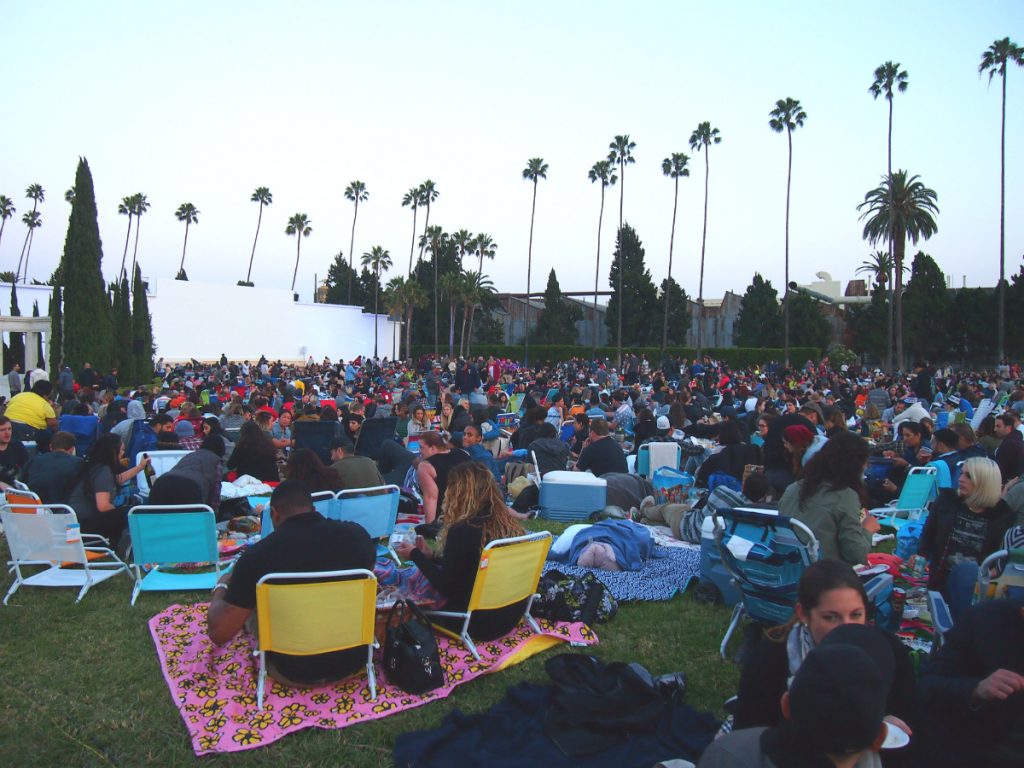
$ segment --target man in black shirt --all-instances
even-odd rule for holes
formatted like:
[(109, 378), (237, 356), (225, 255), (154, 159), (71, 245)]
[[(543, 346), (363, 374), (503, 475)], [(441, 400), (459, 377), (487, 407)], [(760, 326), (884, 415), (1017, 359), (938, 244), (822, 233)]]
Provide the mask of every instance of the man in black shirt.
[[(315, 510), (309, 491), (298, 481), (284, 481), (274, 490), (270, 503), (274, 532), (243, 553), (232, 571), (224, 575), (215, 587), (208, 613), (208, 635), (215, 644), (227, 643), (246, 626), (253, 632), (256, 626), (246, 620), (256, 616), (256, 583), (266, 574), (276, 572), (311, 572), (360, 568), (373, 570), (377, 550), (365, 530), (355, 523), (327, 520)], [(305, 656), (295, 656), (270, 652), (266, 654), (268, 676), (282, 683), (294, 686), (311, 686), (342, 679), (365, 665), (366, 648), (357, 647), (348, 650)]]
[(591, 443), (583, 448), (576, 466), (577, 470), (585, 471), (589, 470), (597, 477), (611, 472), (628, 473), (628, 468), (625, 455), (617, 441), (609, 437), (609, 429), (608, 422), (604, 419), (595, 419), (590, 422)]

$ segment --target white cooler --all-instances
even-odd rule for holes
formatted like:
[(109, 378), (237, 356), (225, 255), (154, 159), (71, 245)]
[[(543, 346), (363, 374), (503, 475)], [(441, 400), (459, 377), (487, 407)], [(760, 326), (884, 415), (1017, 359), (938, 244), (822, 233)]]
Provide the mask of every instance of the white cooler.
[(586, 519), (593, 513), (604, 509), (607, 502), (607, 481), (588, 472), (560, 471), (551, 471), (544, 476), (540, 485), (540, 518), (559, 521), (574, 521)]

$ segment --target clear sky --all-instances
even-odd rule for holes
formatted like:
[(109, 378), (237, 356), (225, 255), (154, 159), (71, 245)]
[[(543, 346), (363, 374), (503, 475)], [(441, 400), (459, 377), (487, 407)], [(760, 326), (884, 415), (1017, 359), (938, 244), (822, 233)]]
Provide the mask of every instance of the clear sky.
[[(743, 290), (756, 270), (782, 285), (786, 139), (767, 128), (768, 114), (777, 98), (799, 98), (809, 119), (794, 135), (791, 247), (791, 278), (808, 283), (820, 269), (845, 282), (870, 254), (855, 207), (885, 172), (887, 108), (867, 93), (875, 66), (892, 59), (909, 71), (909, 90), (895, 99), (894, 168), (906, 168), (939, 194), (938, 234), (923, 247), (958, 284), (992, 285), (998, 272), (1000, 82), (977, 76), (981, 54), (998, 37), (1024, 44), (1024, 2), (1013, 0), (870, 2), (527, 2), (122, 2), (7, 3), (0, 15), (0, 50), (6, 63), (0, 129), (0, 188), (19, 208), (0, 241), (0, 268), (14, 270), (24, 238), (25, 187), (38, 181), (48, 192), (31, 255), (30, 277), (47, 279), (61, 255), (69, 210), (62, 193), (72, 184), (78, 155), (88, 157), (94, 176), (108, 279), (119, 269), (127, 224), (116, 207), (122, 196), (144, 191), (153, 207), (142, 221), (139, 258), (147, 277), (174, 277), (185, 227), (173, 217), (178, 204), (191, 201), (202, 213), (190, 231), (185, 268), (192, 279), (232, 284), (245, 275), (259, 209), (249, 198), (257, 185), (271, 188), (275, 204), (265, 212), (252, 278), (260, 286), (290, 284), (296, 241), (283, 233), (289, 215), (306, 212), (314, 230), (304, 242), (297, 286), (306, 300), (339, 249), (348, 253), (352, 208), (342, 191), (353, 178), (366, 182), (371, 198), (360, 206), (354, 252), (385, 246), (402, 274), (408, 264), (413, 215), (399, 204), (404, 191), (430, 177), (440, 192), (430, 222), (490, 234), (498, 244), (497, 259), (484, 266), (500, 291), (524, 291), (532, 187), (520, 175), (529, 157), (542, 156), (551, 168), (538, 191), (532, 287), (540, 289), (553, 266), (564, 290), (592, 290), (600, 194), (586, 176), (615, 134), (628, 133), (638, 146), (625, 178), (625, 218), (639, 231), (656, 282), (667, 272), (673, 182), (662, 175), (661, 160), (676, 151), (690, 153), (692, 176), (681, 180), (673, 275), (695, 296), (699, 264), (705, 157), (689, 151), (688, 136), (700, 121), (710, 120), (724, 138), (711, 152), (705, 296)], [(1008, 275), (1020, 268), (1024, 243), (1024, 67), (1009, 73), (1007, 127), (1006, 250)], [(613, 187), (606, 203), (601, 272), (604, 289), (618, 214), (619, 187)]]

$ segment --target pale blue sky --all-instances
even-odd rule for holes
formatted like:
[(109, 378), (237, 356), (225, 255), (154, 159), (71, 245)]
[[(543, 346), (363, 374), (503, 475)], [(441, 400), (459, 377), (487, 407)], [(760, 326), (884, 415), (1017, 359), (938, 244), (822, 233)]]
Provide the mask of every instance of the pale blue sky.
[[(976, 74), (981, 53), (998, 37), (1024, 44), (1024, 2), (733, 2), (709, 7), (689, 2), (518, 2), (314, 2), (8, 3), (1, 15), (0, 46), (7, 63), (0, 128), (0, 192), (14, 198), (18, 211), (0, 242), (1, 268), (14, 270), (24, 237), (25, 186), (38, 181), (48, 191), (31, 256), (30, 277), (47, 278), (60, 257), (69, 209), (62, 199), (80, 154), (88, 157), (95, 181), (108, 279), (119, 266), (128, 221), (115, 213), (120, 197), (142, 190), (153, 206), (142, 222), (139, 256), (147, 277), (173, 277), (180, 256), (183, 228), (172, 212), (188, 200), (202, 211), (190, 232), (186, 268), (191, 278), (232, 284), (245, 274), (259, 208), (248, 200), (255, 186), (270, 186), (275, 204), (265, 212), (252, 278), (258, 285), (289, 285), (296, 243), (283, 233), (287, 218), (300, 210), (312, 218), (313, 232), (304, 242), (297, 286), (306, 300), (338, 250), (348, 251), (352, 206), (341, 193), (353, 178), (366, 182), (371, 199), (360, 207), (355, 249), (357, 256), (377, 244), (390, 250), (398, 274), (407, 268), (413, 216), (399, 204), (405, 190), (431, 177), (441, 194), (431, 213), (431, 223), (490, 233), (499, 246), (497, 260), (484, 266), (500, 290), (524, 291), (531, 186), (520, 177), (528, 157), (541, 156), (551, 167), (538, 192), (532, 287), (539, 290), (553, 265), (564, 290), (592, 290), (599, 193), (585, 175), (616, 133), (628, 133), (638, 145), (626, 174), (625, 216), (638, 231), (657, 282), (667, 269), (673, 183), (661, 174), (661, 160), (677, 150), (691, 155), (692, 176), (681, 180), (673, 275), (695, 296), (699, 263), (704, 157), (688, 149), (689, 133), (704, 119), (720, 129), (724, 141), (712, 148), (705, 296), (714, 298), (729, 288), (741, 293), (756, 270), (782, 285), (786, 139), (767, 128), (768, 112), (779, 97), (799, 98), (809, 118), (794, 136), (790, 274), (803, 283), (824, 269), (845, 282), (869, 253), (855, 207), (885, 171), (886, 105), (868, 95), (874, 67), (891, 58), (908, 70), (910, 86), (895, 102), (894, 167), (909, 169), (939, 193), (939, 234), (923, 246), (959, 284), (994, 284), (998, 267), (999, 85)], [(1009, 75), (1007, 130), (1007, 272), (1018, 270), (1024, 246), (1024, 68)], [(602, 288), (611, 254), (620, 191), (609, 189), (602, 249)]]

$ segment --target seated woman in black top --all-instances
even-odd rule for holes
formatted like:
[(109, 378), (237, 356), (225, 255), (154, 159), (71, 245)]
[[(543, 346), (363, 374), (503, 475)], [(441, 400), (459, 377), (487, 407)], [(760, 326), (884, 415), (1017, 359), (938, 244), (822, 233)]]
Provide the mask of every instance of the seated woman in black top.
[[(483, 547), (495, 540), (523, 535), (524, 530), (505, 504), (501, 493), (490, 471), (481, 463), (469, 461), (452, 468), (448, 476), (448, 486), (443, 505), (443, 525), (438, 538), (441, 548), (434, 554), (422, 537), (417, 537), (415, 546), (404, 543), (395, 547), (402, 559), (411, 559), (438, 592), (446, 598), (444, 611), (465, 611), (469, 604)], [(499, 609), (474, 612), (469, 627), (470, 634), (474, 639), (491, 640), (506, 634), (516, 626), (525, 609), (525, 600)], [(450, 626), (457, 629), (462, 623), (456, 620)]]
[(238, 475), (249, 475), (265, 482), (278, 482), (280, 478), (277, 464), (276, 449), (271, 441), (255, 422), (246, 422), (241, 428), (238, 442), (227, 462), (227, 469), (236, 471)]
[(150, 462), (149, 457), (142, 459), (134, 468), (124, 469), (122, 463), (125, 453), (121, 437), (114, 433), (107, 433), (99, 437), (90, 450), (77, 476), (72, 483), (67, 502), (75, 511), (83, 533), (97, 534), (106, 537), (112, 546), (116, 546), (127, 527), (127, 514), (131, 500), (128, 495), (118, 495), (122, 485), (142, 471)]
[(711, 455), (701, 464), (696, 477), (697, 487), (708, 488), (708, 479), (716, 472), (726, 473), (742, 483), (745, 466), (749, 464), (758, 465), (762, 463), (762, 453), (760, 447), (743, 442), (739, 425), (734, 420), (725, 420), (719, 426), (717, 441), (721, 449)]

